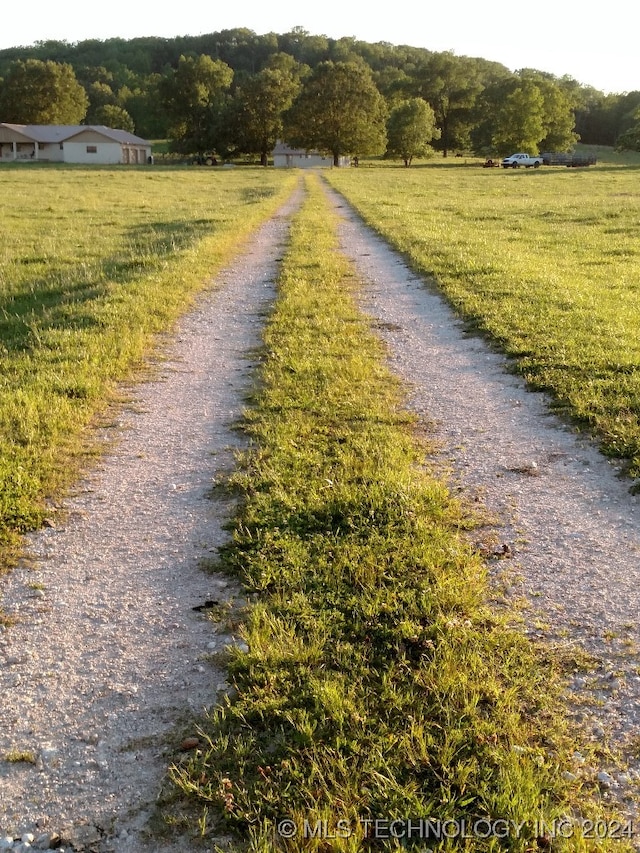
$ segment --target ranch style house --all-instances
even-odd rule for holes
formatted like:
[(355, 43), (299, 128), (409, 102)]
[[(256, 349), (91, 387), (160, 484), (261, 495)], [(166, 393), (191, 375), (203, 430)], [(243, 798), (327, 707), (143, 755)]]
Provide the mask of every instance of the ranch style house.
[(0, 163), (13, 161), (28, 162), (53, 162), (83, 164), (144, 164), (152, 161), (151, 143), (126, 131), (103, 126), (85, 125), (23, 125), (0, 122)]

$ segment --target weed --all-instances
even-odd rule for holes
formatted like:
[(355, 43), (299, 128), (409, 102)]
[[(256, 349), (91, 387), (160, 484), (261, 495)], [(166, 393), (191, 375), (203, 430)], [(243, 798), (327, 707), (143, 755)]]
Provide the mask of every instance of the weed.
[(11, 763), (21, 763), (36, 764), (36, 756), (31, 750), (11, 750), (4, 754), (4, 760)]

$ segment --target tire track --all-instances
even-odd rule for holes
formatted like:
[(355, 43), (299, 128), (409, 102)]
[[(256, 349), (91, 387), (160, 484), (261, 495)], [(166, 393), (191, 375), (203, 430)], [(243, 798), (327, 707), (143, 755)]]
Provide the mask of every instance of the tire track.
[(228, 600), (238, 594), (224, 577), (204, 574), (199, 564), (223, 542), (230, 505), (207, 499), (218, 474), (233, 465), (233, 453), (242, 441), (230, 428), (240, 414), (251, 373), (250, 351), (259, 344), (264, 317), (274, 297), (277, 262), (288, 236), (290, 217), (302, 201), (301, 185), (279, 212), (258, 231), (251, 241), (167, 339), (153, 380), (129, 390), (132, 397), (106, 435), (117, 443), (60, 508), (60, 521), (28, 538), (28, 558), (3, 583), (3, 608), (17, 623), (0, 635), (2, 722), (0, 730), (0, 835), (57, 833), (76, 849), (108, 851), (181, 851), (181, 842), (145, 846), (144, 835), (166, 767), (178, 724), (191, 718), (227, 689), (224, 673), (206, 658), (234, 640), (227, 634), (214, 634), (212, 623), (193, 608), (208, 599)]
[(589, 764), (576, 755), (576, 766), (567, 771), (599, 785), (604, 797), (619, 800), (630, 815), (636, 815), (640, 777), (637, 743), (640, 732), (640, 502), (612, 464), (587, 440), (551, 414), (546, 396), (527, 391), (522, 380), (508, 371), (507, 361), (477, 336), (470, 336), (434, 285), (412, 273), (401, 257), (368, 228), (335, 190), (326, 190), (342, 217), (341, 235), (342, 251), (353, 261), (364, 282), (363, 310), (371, 316), (388, 348), (390, 364), (409, 389), (409, 404), (428, 428), (438, 446), (436, 461), (449, 477), (452, 488), (487, 511), (493, 523), (475, 532), (477, 547), (486, 554), (498, 602), (521, 607), (525, 632), (570, 652), (577, 648), (593, 658), (593, 666), (575, 672), (568, 686), (573, 718), (598, 751), (619, 750), (622, 755), (608, 766)]

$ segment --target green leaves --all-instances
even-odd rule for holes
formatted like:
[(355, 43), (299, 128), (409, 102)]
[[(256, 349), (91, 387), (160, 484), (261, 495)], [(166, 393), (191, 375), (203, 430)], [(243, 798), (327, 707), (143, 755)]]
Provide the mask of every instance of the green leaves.
[(274, 62), (275, 67), (267, 68), (243, 82), (236, 92), (230, 115), (235, 118), (234, 143), (239, 150), (246, 153), (256, 153), (260, 155), (262, 165), (267, 165), (267, 160), (277, 141), (283, 137), (284, 114), (291, 106), (301, 87), (299, 77), (294, 67), (289, 66), (284, 62)]
[(435, 125), (435, 114), (429, 105), (423, 100), (419, 98), (414, 98), (401, 103), (392, 110), (387, 123), (387, 147), (386, 156), (402, 159), (406, 167), (410, 165), (414, 157), (424, 157), (433, 152), (429, 143), (440, 136), (440, 132)]
[(22, 124), (79, 124), (85, 116), (89, 101), (84, 89), (77, 80), (72, 66), (65, 63), (27, 59), (26, 61), (18, 60), (11, 67), (0, 88), (0, 112), (5, 122)]
[(477, 116), (476, 126), (472, 134), (478, 149), (486, 149), (504, 155), (510, 155), (520, 150), (534, 155), (544, 150), (563, 151), (573, 148), (578, 137), (575, 131), (575, 96), (558, 82), (534, 71), (523, 71), (516, 75), (487, 87), (480, 97), (476, 108)]
[(507, 154), (522, 151), (534, 154), (538, 153), (540, 143), (545, 136), (544, 113), (544, 98), (535, 84), (525, 80), (522, 84), (509, 93), (495, 118), (493, 136), (493, 146), (498, 153)]
[(229, 88), (233, 79), (233, 70), (223, 62), (201, 54), (197, 58), (181, 56), (176, 69), (168, 72), (159, 84), (160, 95), (165, 110), (172, 124), (171, 136), (177, 149), (185, 153), (202, 152), (216, 149), (220, 138), (222, 109), (225, 103), (224, 94)]
[(385, 102), (374, 84), (370, 69), (364, 62), (322, 62), (316, 68), (305, 84), (300, 95), (287, 115), (285, 135), (286, 141), (294, 145), (331, 153), (337, 165), (340, 156), (351, 155), (365, 156), (383, 153), (386, 141), (385, 123), (387, 112)]

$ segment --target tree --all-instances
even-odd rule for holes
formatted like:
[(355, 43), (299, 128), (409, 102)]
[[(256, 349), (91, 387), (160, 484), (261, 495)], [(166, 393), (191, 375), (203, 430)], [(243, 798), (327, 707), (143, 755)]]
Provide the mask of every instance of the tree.
[(132, 118), (136, 129), (136, 133), (147, 139), (163, 139), (169, 137), (168, 119), (162, 108), (159, 92), (160, 75), (153, 74), (143, 80), (140, 85), (133, 90), (126, 86), (122, 87), (118, 93), (118, 101)]
[(509, 154), (515, 151), (525, 151), (537, 153), (539, 144), (545, 136), (544, 113), (544, 99), (538, 87), (531, 81), (523, 80), (506, 98), (496, 115), (493, 127), (492, 142), (493, 148), (500, 154)]
[[(240, 85), (234, 99), (231, 122), (235, 131), (235, 146), (244, 153), (258, 154), (262, 165), (267, 166), (268, 156), (278, 140), (282, 138), (284, 126), (283, 115), (290, 107), (301, 89), (300, 74), (301, 67), (291, 57), (276, 54), (269, 66)], [(279, 55), (286, 59), (277, 59)]]
[(299, 62), (311, 66), (315, 66), (320, 62), (327, 59), (329, 55), (329, 40), (323, 35), (316, 36), (312, 35), (300, 26), (295, 26), (290, 32), (277, 36), (279, 51), (291, 55)]
[(618, 136), (616, 140), (615, 149), (620, 152), (625, 151), (640, 151), (640, 107), (632, 112), (632, 117), (636, 123), (630, 127)]
[(472, 134), (475, 150), (483, 154), (512, 153), (519, 150), (536, 154), (539, 150), (554, 151), (570, 151), (580, 137), (575, 131), (576, 111), (580, 106), (580, 98), (574, 82), (569, 78), (559, 79), (550, 74), (530, 69), (524, 69), (511, 76), (486, 87), (479, 100), (476, 113), (476, 125)]
[(95, 111), (93, 124), (103, 125), (109, 127), (124, 130), (134, 134), (135, 126), (133, 119), (125, 109), (117, 105), (110, 104), (106, 104)]
[(370, 70), (364, 62), (336, 62), (326, 61), (317, 65), (285, 119), (287, 143), (311, 149), (315, 148), (333, 154), (334, 164), (338, 165), (340, 156), (351, 155), (370, 155), (383, 153), (386, 142), (385, 122), (387, 110), (384, 100), (374, 84)]
[(0, 113), (7, 122), (22, 124), (79, 124), (85, 116), (88, 105), (88, 98), (84, 89), (77, 80), (71, 64), (27, 59), (26, 61), (18, 60), (11, 67), (3, 83), (0, 95)]
[(387, 122), (387, 147), (386, 156), (399, 158), (403, 160), (406, 167), (410, 165), (414, 157), (425, 156), (432, 152), (430, 142), (435, 138), (439, 138), (440, 132), (436, 127), (436, 118), (433, 110), (422, 98), (412, 98), (401, 103), (393, 109)]
[(483, 87), (480, 78), (479, 66), (476, 61), (467, 57), (457, 57), (452, 52), (432, 53), (416, 74), (417, 85), (415, 93), (425, 99), (431, 106), (436, 116), (437, 125), (441, 132), (439, 147), (445, 158), (451, 148), (463, 148), (468, 146), (470, 129), (472, 122), (472, 109)]
[(565, 92), (559, 87), (553, 83), (547, 83), (539, 87), (543, 96), (544, 106), (544, 121), (546, 134), (541, 143), (541, 150), (546, 151), (567, 151), (572, 150), (575, 144), (579, 139), (579, 135), (574, 132), (575, 124), (575, 114), (573, 105)]
[(570, 86), (567, 80), (564, 84), (551, 75), (542, 72), (526, 70), (521, 70), (518, 74), (523, 79), (528, 79), (535, 83), (543, 98), (543, 122), (545, 134), (539, 144), (542, 151), (571, 151), (580, 137), (574, 132), (575, 124), (575, 110), (579, 103), (576, 92)]
[[(242, 88), (243, 80), (271, 66), (272, 57), (285, 53), (315, 69), (323, 61), (366, 63), (374, 75), (374, 82), (391, 109), (407, 98), (421, 96), (434, 110), (442, 135), (433, 145), (444, 152), (473, 146), (478, 153), (494, 156), (493, 138), (495, 121), (507, 97), (527, 78), (534, 80), (545, 100), (545, 130), (540, 145), (559, 149), (571, 143), (570, 112), (576, 113), (575, 131), (584, 143), (613, 145), (619, 136), (635, 125), (631, 112), (639, 105), (640, 91), (605, 95), (566, 76), (558, 78), (546, 72), (523, 68), (516, 75), (502, 64), (475, 57), (456, 56), (451, 52), (436, 53), (425, 49), (381, 42), (370, 44), (353, 38), (335, 39), (312, 35), (298, 26), (288, 33), (257, 35), (250, 29), (224, 30), (196, 36), (160, 37), (96, 39), (77, 42), (46, 40), (33, 45), (0, 49), (0, 77), (8, 81), (15, 62), (39, 61), (70, 65), (90, 98), (92, 110), (109, 103), (122, 107), (133, 117), (138, 133), (147, 138), (167, 138), (172, 126), (178, 148), (193, 148), (186, 140), (198, 136), (187, 132), (185, 117), (172, 108), (171, 117), (163, 111), (157, 84), (177, 72), (181, 57), (205, 57), (225, 63), (235, 74), (233, 85)], [(27, 114), (27, 99), (11, 95), (0, 79), (3, 120), (76, 121), (77, 115), (71, 118), (39, 112)], [(220, 131), (224, 129), (221, 110), (229, 98), (223, 89), (205, 124), (210, 128), (211, 141), (220, 143)], [(553, 110), (544, 83), (559, 87), (571, 106), (555, 122), (549, 115)], [(39, 104), (54, 105), (57, 99), (47, 94)], [(92, 86), (95, 82), (110, 87), (114, 101), (106, 88)], [(93, 121), (91, 111), (83, 120)]]
[(98, 112), (104, 107), (108, 105), (116, 105), (117, 99), (110, 85), (106, 83), (96, 81), (88, 86), (87, 91), (89, 102), (89, 106), (86, 114), (85, 121), (88, 124), (99, 124), (103, 123), (96, 118)]
[(389, 108), (395, 107), (403, 101), (411, 97), (414, 88), (415, 88), (413, 80), (404, 70), (391, 66), (374, 73), (374, 79), (377, 87), (383, 96)]
[(620, 130), (617, 111), (621, 96), (617, 95), (606, 95), (592, 87), (580, 89), (580, 101), (576, 110), (576, 130), (583, 143), (594, 145), (613, 145)]
[(202, 55), (196, 58), (181, 56), (176, 69), (171, 71), (160, 81), (159, 90), (162, 103), (170, 123), (170, 134), (174, 149), (183, 153), (202, 153), (216, 148), (221, 130), (220, 118), (225, 105), (224, 94), (231, 84), (233, 77), (233, 70), (222, 61)]
[(616, 141), (615, 149), (620, 152), (627, 151), (640, 151), (640, 122), (639, 124), (620, 135)]

